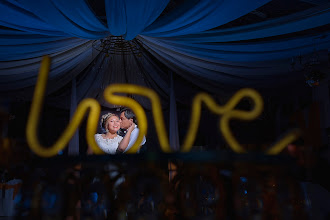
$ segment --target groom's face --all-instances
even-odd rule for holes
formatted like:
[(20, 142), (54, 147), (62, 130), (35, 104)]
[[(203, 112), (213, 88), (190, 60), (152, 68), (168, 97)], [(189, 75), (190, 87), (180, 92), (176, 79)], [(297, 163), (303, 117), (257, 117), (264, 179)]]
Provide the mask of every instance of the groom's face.
[(121, 129), (127, 129), (131, 126), (132, 122), (132, 119), (127, 119), (125, 116), (124, 112), (123, 111), (120, 115), (120, 122), (121, 120), (120, 125)]

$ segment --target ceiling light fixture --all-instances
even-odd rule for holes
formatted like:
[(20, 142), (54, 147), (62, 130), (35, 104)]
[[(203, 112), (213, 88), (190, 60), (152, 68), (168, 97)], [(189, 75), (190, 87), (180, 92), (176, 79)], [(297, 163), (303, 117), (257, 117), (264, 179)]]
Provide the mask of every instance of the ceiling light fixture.
[(136, 39), (130, 40), (129, 41), (122, 38), (124, 37), (121, 36), (109, 36), (103, 39), (93, 41), (93, 48), (103, 53), (105, 53), (105, 56), (109, 57), (111, 55), (127, 55), (134, 54), (138, 56), (138, 57), (142, 57), (141, 51), (141, 47), (142, 43)]

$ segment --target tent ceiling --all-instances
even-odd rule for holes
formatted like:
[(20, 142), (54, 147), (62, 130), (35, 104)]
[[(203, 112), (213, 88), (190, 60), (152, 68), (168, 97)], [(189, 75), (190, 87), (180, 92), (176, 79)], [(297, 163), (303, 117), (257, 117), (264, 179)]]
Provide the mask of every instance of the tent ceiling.
[[(330, 43), (330, 2), (325, 0), (314, 1), (310, 0), (256, 0), (252, 1), (238, 0), (196, 1), (198, 0), (143, 1), (138, 4), (134, 1), (99, 0), (95, 1), (76, 0), (72, 1), (58, 0), (31, 1), (27, 0), (5, 0), (0, 3), (0, 94), (2, 98), (27, 100), (31, 99), (42, 55), (50, 55), (52, 59), (52, 66), (47, 89), (47, 102), (69, 109), (72, 80), (76, 80), (78, 101), (87, 97), (97, 98), (104, 107), (113, 107), (103, 100), (103, 90), (112, 83), (132, 83), (148, 87), (156, 91), (162, 99), (164, 106), (168, 106), (170, 82), (169, 77), (173, 72), (177, 102), (188, 105), (191, 97), (198, 91), (204, 91), (217, 95), (229, 95), (238, 89), (244, 87), (253, 87), (267, 94), (281, 90), (278, 94), (284, 94), (284, 88), (295, 87), (297, 92), (305, 88), (303, 66), (291, 65), (297, 57), (302, 57), (305, 63), (316, 54), (320, 62), (319, 67), (323, 71), (329, 68), (328, 52)], [(101, 45), (100, 40), (109, 36), (122, 36), (126, 43), (139, 45), (139, 53), (123, 54), (119, 52), (108, 55), (95, 49), (96, 45)], [(142, 97), (132, 96), (148, 110), (151, 103)]]

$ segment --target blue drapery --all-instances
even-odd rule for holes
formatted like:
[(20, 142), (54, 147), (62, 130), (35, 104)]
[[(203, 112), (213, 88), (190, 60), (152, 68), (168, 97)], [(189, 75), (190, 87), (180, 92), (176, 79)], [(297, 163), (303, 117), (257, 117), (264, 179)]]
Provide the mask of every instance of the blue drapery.
[(234, 1), (230, 0), (211, 0), (207, 1), (191, 0), (186, 0), (183, 4), (171, 13), (166, 16), (162, 17), (140, 34), (149, 36), (164, 37), (170, 37), (197, 33), (211, 29), (220, 26), (236, 19), (244, 15), (270, 1), (271, 0), (256, 0), (250, 1), (238, 0)]
[[(17, 91), (23, 89), (30, 89), (35, 83), (41, 56), (48, 54), (53, 58), (49, 87), (50, 93), (56, 91), (66, 85), (79, 74), (98, 74), (98, 78), (107, 79), (103, 86), (116, 82), (126, 81), (118, 76), (110, 78), (106, 74), (125, 72), (130, 82), (138, 82), (142, 85), (150, 87), (160, 94), (168, 94), (169, 90), (168, 71), (162, 71), (158, 64), (154, 62), (155, 57), (170, 70), (206, 90), (219, 91), (227, 87), (236, 87), (249, 86), (259, 88), (279, 85), (295, 78), (297, 74), (290, 73), (290, 61), (293, 56), (310, 54), (315, 50), (328, 50), (330, 42), (329, 32), (300, 34), (298, 37), (292, 34), (328, 25), (330, 21), (330, 4), (325, 4), (287, 16), (253, 24), (229, 28), (220, 28), (225, 24), (243, 16), (252, 11), (272, 1), (270, 0), (207, 0), (203, 1), (187, 0), (164, 13), (169, 0), (158, 1), (154, 0), (135, 1), (131, 0), (104, 0), (106, 19), (98, 17), (85, 0), (5, 0), (0, 2), (0, 91), (7, 95), (9, 91)], [(138, 39), (144, 48), (139, 57), (120, 57), (116, 63), (96, 62), (94, 58), (105, 59), (92, 46), (96, 41), (110, 35), (122, 36), (127, 40)], [(77, 82), (78, 101), (86, 96), (97, 96), (95, 90), (101, 86), (91, 83)], [(123, 65), (131, 65), (123, 70)], [(91, 63), (93, 67), (86, 68)]]

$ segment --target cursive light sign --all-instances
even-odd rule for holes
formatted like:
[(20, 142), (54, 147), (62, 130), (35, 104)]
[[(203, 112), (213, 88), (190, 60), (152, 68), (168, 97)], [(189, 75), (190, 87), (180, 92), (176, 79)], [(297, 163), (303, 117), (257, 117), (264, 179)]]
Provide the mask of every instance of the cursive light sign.
[[(97, 145), (94, 138), (94, 134), (96, 133), (101, 109), (100, 105), (96, 100), (88, 98), (80, 102), (70, 122), (60, 137), (52, 146), (48, 147), (42, 146), (39, 142), (37, 134), (37, 129), (45, 92), (50, 66), (50, 58), (46, 55), (42, 61), (27, 123), (26, 132), (27, 140), (28, 144), (33, 152), (42, 157), (51, 157), (57, 155), (59, 151), (65, 148), (82, 122), (84, 115), (88, 113), (87, 121), (86, 134), (87, 143), (92, 149), (95, 154), (102, 154), (103, 152)], [(200, 121), (201, 110), (203, 102), (208, 107), (211, 112), (220, 115), (220, 129), (225, 139), (233, 151), (237, 153), (245, 153), (246, 151), (242, 145), (236, 140), (230, 129), (229, 125), (230, 119), (248, 120), (252, 120), (259, 116), (263, 109), (263, 103), (262, 98), (257, 91), (249, 88), (240, 89), (224, 106), (219, 106), (210, 95), (203, 93), (196, 95), (193, 100), (191, 118), (189, 128), (180, 151), (185, 152), (189, 152), (194, 144)], [(127, 153), (136, 153), (147, 131), (147, 117), (141, 105), (132, 98), (116, 95), (116, 93), (129, 93), (144, 96), (150, 99), (152, 106), (152, 113), (157, 122), (155, 126), (160, 145), (162, 151), (168, 153), (172, 152), (166, 130), (159, 97), (154, 91), (148, 88), (140, 86), (128, 84), (113, 84), (105, 89), (104, 94), (105, 100), (112, 104), (119, 105), (131, 108), (134, 112), (139, 123), (140, 132), (135, 143)], [(300, 134), (298, 130), (293, 130), (266, 151), (265, 154), (277, 154), (283, 150), (287, 145), (296, 139)], [(238, 110), (233, 108), (244, 98), (250, 98), (254, 104), (254, 108), (249, 111)]]

